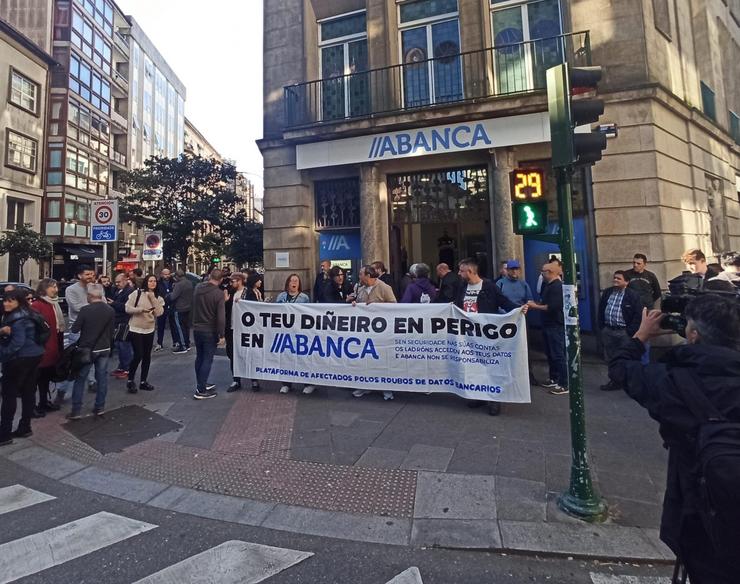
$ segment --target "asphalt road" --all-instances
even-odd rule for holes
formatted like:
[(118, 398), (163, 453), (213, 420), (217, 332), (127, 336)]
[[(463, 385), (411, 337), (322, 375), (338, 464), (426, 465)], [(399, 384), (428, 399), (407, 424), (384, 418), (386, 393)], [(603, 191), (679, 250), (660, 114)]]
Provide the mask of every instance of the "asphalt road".
[(136, 504), (74, 488), (26, 470), (4, 459), (0, 467), (0, 583), (13, 582), (52, 584), (184, 584), (190, 581), (211, 584), (298, 584), (346, 583), (359, 584), (545, 583), (578, 584), (668, 584), (669, 567), (606, 564), (562, 558), (544, 558), (469, 551), (412, 548), (361, 543), (306, 536), (211, 520)]

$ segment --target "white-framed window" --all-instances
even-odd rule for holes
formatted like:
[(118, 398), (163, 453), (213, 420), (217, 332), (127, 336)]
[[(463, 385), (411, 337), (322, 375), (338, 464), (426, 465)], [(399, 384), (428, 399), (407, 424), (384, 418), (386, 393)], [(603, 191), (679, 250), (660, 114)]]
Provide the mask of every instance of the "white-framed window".
[(38, 147), (38, 142), (32, 138), (8, 129), (6, 133), (6, 166), (27, 172), (36, 173)]
[(29, 205), (28, 202), (17, 199), (7, 198), (6, 228), (8, 230), (16, 230), (24, 226), (26, 219), (26, 209)]
[(563, 62), (564, 57), (564, 45), (560, 36), (562, 32), (562, 18), (559, 0), (491, 0), (491, 19), (496, 87), (497, 95), (545, 88), (546, 69)]
[(39, 85), (16, 70), (11, 67), (11, 83), (9, 97), (9, 102), (34, 114), (38, 114), (38, 100), (40, 92), (40, 87)]
[(463, 98), (463, 80), (460, 55), (461, 51), (458, 6), (457, 0), (408, 0), (398, 5), (401, 59), (403, 66), (403, 86), (405, 107), (410, 108), (432, 104), (458, 101)]
[(322, 84), (321, 88), (323, 119), (328, 120), (363, 115), (369, 111), (368, 60), (366, 10), (360, 10), (318, 21), (319, 29), (319, 52)]

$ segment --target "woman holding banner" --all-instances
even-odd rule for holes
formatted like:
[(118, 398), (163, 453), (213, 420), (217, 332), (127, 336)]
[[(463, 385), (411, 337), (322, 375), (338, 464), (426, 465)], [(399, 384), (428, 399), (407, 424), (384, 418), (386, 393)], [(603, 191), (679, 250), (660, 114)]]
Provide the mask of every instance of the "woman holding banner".
[[(236, 304), (241, 301), (251, 300), (256, 301), (257, 296), (254, 293), (250, 294), (251, 290), (245, 284), (245, 275), (239, 272), (234, 272), (230, 277), (228, 290), (224, 290), (225, 298), (225, 310), (226, 332), (225, 336), (227, 357), (228, 357), (233, 381), (227, 389), (227, 393), (231, 393), (241, 389), (241, 379), (237, 377), (233, 376), (234, 352), (233, 340), (234, 334), (234, 319), (238, 318), (238, 313), (235, 309)], [(257, 380), (252, 380), (251, 385), (252, 391), (259, 391), (260, 388)], [(248, 282), (253, 281), (255, 276), (259, 277), (258, 273), (250, 276), (246, 280)], [(259, 283), (256, 288), (259, 292)], [(251, 287), (255, 287), (254, 282)]]
[[(302, 291), (302, 284), (300, 278), (297, 274), (290, 274), (286, 280), (283, 292), (278, 295), (276, 303), (310, 303), (309, 297)], [(283, 382), (280, 393), (285, 394), (289, 393), (293, 388), (291, 382)], [(306, 385), (303, 389), (302, 393), (308, 395), (312, 394), (315, 390), (315, 386), (311, 385)]]

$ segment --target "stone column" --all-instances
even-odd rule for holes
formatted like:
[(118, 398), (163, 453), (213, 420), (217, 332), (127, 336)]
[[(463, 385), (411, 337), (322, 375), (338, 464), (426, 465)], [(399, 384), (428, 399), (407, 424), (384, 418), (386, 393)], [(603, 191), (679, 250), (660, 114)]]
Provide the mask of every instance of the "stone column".
[(496, 148), (492, 157), (492, 163), (493, 171), (491, 179), (493, 193), (492, 204), (492, 222), (494, 229), (494, 249), (496, 257), (496, 261), (494, 273), (498, 273), (498, 263), (514, 258), (523, 260), (523, 241), (521, 237), (513, 234), (513, 221), (511, 209), (510, 174), (515, 167), (516, 162), (514, 156), (513, 150), (509, 148)]
[(360, 168), (360, 213), (362, 262), (367, 264), (377, 260), (389, 265), (389, 238), (387, 189), (384, 178), (375, 164), (363, 164)]

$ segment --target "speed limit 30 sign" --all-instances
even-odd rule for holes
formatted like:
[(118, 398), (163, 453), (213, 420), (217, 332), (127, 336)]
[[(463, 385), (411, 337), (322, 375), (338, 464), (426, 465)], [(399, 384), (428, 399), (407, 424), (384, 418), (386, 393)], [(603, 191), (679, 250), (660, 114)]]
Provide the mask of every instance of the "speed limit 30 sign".
[(90, 239), (94, 242), (111, 242), (117, 240), (118, 212), (118, 200), (101, 200), (91, 202), (91, 234)]

